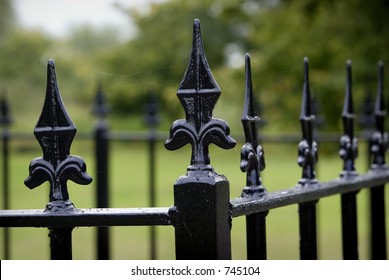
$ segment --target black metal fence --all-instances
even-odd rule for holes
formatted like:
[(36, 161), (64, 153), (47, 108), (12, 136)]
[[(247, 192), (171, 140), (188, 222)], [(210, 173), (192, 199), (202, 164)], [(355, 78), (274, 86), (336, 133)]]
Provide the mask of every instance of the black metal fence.
[[(108, 207), (108, 179), (105, 172), (97, 172), (98, 200), (97, 208), (76, 209), (68, 196), (67, 181), (71, 180), (79, 184), (89, 184), (93, 179), (86, 173), (86, 165), (82, 158), (70, 155), (70, 147), (76, 131), (75, 126), (64, 108), (57, 84), (54, 63), (51, 59), (48, 64), (48, 78), (46, 96), (42, 112), (34, 131), (35, 136), (43, 150), (43, 156), (32, 160), (30, 166), (30, 175), (25, 181), (26, 186), (33, 190), (47, 180), (50, 184), (50, 200), (44, 210), (0, 210), (0, 226), (6, 230), (10, 227), (40, 227), (49, 228), (51, 259), (72, 259), (72, 230), (76, 227), (99, 227), (98, 238), (100, 242), (98, 258), (103, 259), (109, 258), (108, 248), (109, 226), (151, 226), (150, 237), (154, 240), (154, 226), (173, 226), (175, 231), (175, 250), (177, 259), (231, 259), (231, 228), (235, 217), (246, 216), (247, 259), (267, 259), (266, 217), (272, 209), (295, 204), (299, 207), (300, 259), (317, 259), (317, 236), (316, 207), (319, 200), (328, 196), (340, 195), (342, 203), (341, 217), (342, 221), (343, 257), (347, 259), (358, 259), (357, 194), (362, 189), (371, 189), (371, 259), (386, 259), (385, 185), (389, 180), (389, 170), (384, 162), (388, 141), (384, 128), (385, 112), (383, 90), (383, 63), (378, 64), (378, 87), (374, 113), (376, 125), (368, 141), (372, 165), (366, 174), (358, 174), (355, 169), (355, 160), (358, 154), (358, 143), (354, 131), (354, 113), (351, 83), (351, 62), (347, 63), (347, 83), (342, 117), (344, 133), (340, 140), (339, 154), (344, 163), (339, 177), (323, 183), (316, 179), (315, 166), (318, 160), (317, 144), (314, 138), (314, 117), (312, 109), (308, 73), (308, 59), (304, 59), (304, 80), (302, 106), (300, 117), (302, 138), (298, 146), (298, 163), (302, 169), (302, 175), (296, 186), (275, 192), (268, 192), (262, 182), (261, 173), (265, 167), (264, 151), (259, 143), (257, 129), (259, 118), (256, 114), (251, 80), (250, 57), (246, 55), (246, 90), (242, 122), (246, 141), (241, 150), (241, 170), (248, 175), (241, 197), (230, 200), (228, 179), (217, 173), (211, 165), (208, 147), (211, 143), (225, 149), (233, 148), (237, 143), (230, 136), (229, 126), (222, 120), (213, 118), (212, 113), (221, 91), (213, 77), (204, 54), (199, 21), (195, 20), (194, 24), (192, 53), (188, 67), (180, 84), (177, 95), (185, 111), (185, 119), (174, 121), (171, 127), (169, 139), (164, 143), (167, 150), (176, 150), (187, 144), (192, 146), (191, 165), (187, 168), (187, 172), (174, 183), (174, 206), (156, 208), (154, 191), (155, 177), (150, 175), (150, 207), (118, 209)], [(96, 170), (107, 170), (107, 158), (109, 147), (107, 128), (103, 119), (107, 111), (102, 94), (98, 94), (95, 111), (101, 117), (95, 129), (97, 162)], [(150, 171), (154, 170), (152, 157), (155, 149), (156, 131), (150, 130)], [(149, 113), (148, 121), (152, 127), (156, 125), (155, 111)], [(8, 142), (8, 132), (4, 130), (3, 141), (5, 150)], [(7, 125), (9, 120), (4, 113), (2, 123)], [(5, 208), (8, 193), (3, 194)], [(8, 174), (6, 163), (3, 173)], [(4, 152), (4, 161), (9, 156)], [(4, 185), (8, 184), (5, 174)], [(151, 258), (155, 257), (151, 249)]]

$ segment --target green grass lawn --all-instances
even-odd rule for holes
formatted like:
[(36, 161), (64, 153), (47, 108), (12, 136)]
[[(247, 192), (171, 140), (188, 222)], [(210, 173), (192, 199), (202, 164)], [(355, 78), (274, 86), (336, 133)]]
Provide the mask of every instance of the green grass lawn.
[[(110, 207), (148, 207), (148, 162), (147, 145), (143, 143), (123, 143), (115, 142), (111, 144), (110, 165)], [(49, 185), (45, 184), (33, 190), (26, 188), (23, 181), (28, 175), (28, 165), (32, 158), (42, 156), (37, 142), (25, 141), (16, 141), (12, 143), (10, 205), (12, 209), (43, 209), (48, 201)], [(296, 205), (270, 211), (267, 219), (268, 259), (299, 259), (298, 216)], [(297, 163), (297, 144), (289, 145), (264, 143), (267, 167), (262, 174), (264, 184), (269, 192), (283, 189), (294, 186), (301, 175), (301, 170)], [(321, 199), (318, 204), (318, 229), (319, 259), (342, 259), (341, 239), (340, 196)], [(157, 143), (157, 206), (166, 207), (173, 205), (173, 184), (177, 178), (185, 173), (190, 159), (190, 147), (186, 146), (180, 150), (171, 152), (164, 149), (163, 143)], [(145, 227), (112, 227), (111, 232), (111, 255), (113, 259), (147, 259), (149, 255), (148, 236), (149, 229)], [(36, 228), (11, 228), (11, 259), (50, 259), (48, 230)], [(212, 146), (210, 150), (211, 162), (217, 172), (226, 176), (230, 180), (231, 198), (238, 197), (245, 182), (245, 175), (239, 169), (241, 143), (235, 149), (225, 151)], [(73, 259), (95, 259), (95, 228), (76, 228), (73, 232)], [(358, 194), (358, 203), (360, 259), (368, 258), (368, 229), (367, 225), (368, 215), (368, 193), (365, 189)], [(317, 168), (319, 179), (324, 181), (337, 177), (343, 165), (337, 154), (337, 144), (327, 146), (326, 151), (331, 151), (331, 156), (321, 156)], [(77, 208), (88, 208), (95, 207), (95, 185), (83, 186), (68, 182), (70, 197)], [(246, 255), (245, 218), (241, 217), (233, 220), (232, 237), (232, 253), (234, 259), (244, 259)], [(174, 259), (174, 227), (157, 227), (158, 259)], [(95, 178), (92, 141), (80, 140), (76, 138), (70, 153), (84, 157), (89, 175)], [(357, 164), (358, 171), (362, 172), (367, 168), (362, 145)], [(0, 248), (3, 246), (3, 232), (1, 231)], [(3, 250), (0, 249), (0, 257), (3, 258)]]

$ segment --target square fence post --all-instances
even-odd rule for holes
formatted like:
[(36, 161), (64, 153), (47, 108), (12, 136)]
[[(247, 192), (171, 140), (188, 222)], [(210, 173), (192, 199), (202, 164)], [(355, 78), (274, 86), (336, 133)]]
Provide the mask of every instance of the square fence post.
[(229, 213), (229, 182), (222, 176), (217, 175), (204, 177), (197, 181), (188, 176), (178, 180), (174, 187), (174, 202), (178, 212), (180, 223), (175, 227), (176, 243), (176, 255), (177, 259), (231, 259), (231, 241), (230, 237), (231, 219)]
[(187, 170), (186, 175), (179, 178), (174, 187), (174, 192), (176, 223), (175, 231), (176, 235), (176, 259), (231, 259), (230, 229), (231, 225), (229, 195), (229, 184), (226, 178), (216, 173), (210, 163), (209, 151), (208, 146), (212, 143), (224, 149), (232, 148), (237, 144), (229, 135), (229, 127), (223, 120), (212, 118), (212, 112), (220, 95), (221, 91), (212, 74), (205, 56), (200, 29), (200, 21), (196, 19), (193, 26), (193, 41), (192, 52), (189, 65), (180, 84), (177, 95), (185, 110), (186, 119), (176, 120), (170, 128), (170, 137), (165, 143), (165, 147), (169, 150), (176, 150), (187, 144), (191, 144), (192, 148), (191, 163)]

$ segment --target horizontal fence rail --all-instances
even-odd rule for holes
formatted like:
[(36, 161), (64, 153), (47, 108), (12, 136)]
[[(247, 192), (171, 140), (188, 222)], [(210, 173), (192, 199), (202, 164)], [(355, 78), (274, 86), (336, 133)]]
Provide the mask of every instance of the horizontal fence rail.
[(103, 226), (139, 226), (162, 225), (173, 225), (173, 220), (169, 212), (169, 208), (100, 208), (87, 209), (78, 208), (69, 213), (49, 213), (43, 210), (1, 210), (0, 223), (2, 227), (89, 227), (94, 226), (98, 227)]
[(256, 197), (241, 197), (231, 200), (232, 207), (231, 212), (232, 217), (237, 217), (270, 210), (273, 209), (290, 205), (312, 201), (334, 195), (348, 193), (358, 191), (365, 188), (372, 188), (383, 185), (389, 181), (389, 169), (383, 169), (385, 170), (374, 171), (370, 171), (352, 179), (343, 179), (341, 178), (321, 183), (320, 183), (314, 188), (295, 187), (275, 192), (269, 192), (267, 195), (260, 198)]

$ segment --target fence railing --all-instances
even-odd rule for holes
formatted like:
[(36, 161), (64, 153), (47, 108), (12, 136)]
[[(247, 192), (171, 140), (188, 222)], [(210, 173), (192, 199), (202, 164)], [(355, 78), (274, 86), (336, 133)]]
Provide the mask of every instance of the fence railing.
[[(188, 67), (180, 84), (177, 95), (185, 111), (185, 119), (174, 121), (171, 127), (169, 139), (164, 143), (167, 150), (176, 150), (187, 144), (192, 146), (191, 164), (184, 175), (177, 179), (174, 186), (174, 206), (159, 208), (154, 207), (117, 209), (108, 207), (107, 178), (97, 176), (100, 199), (98, 208), (76, 209), (69, 197), (67, 186), (68, 179), (80, 184), (89, 184), (92, 180), (86, 171), (86, 166), (82, 158), (70, 155), (70, 147), (76, 131), (74, 124), (65, 109), (57, 85), (54, 63), (51, 59), (48, 64), (48, 78), (46, 96), (42, 112), (34, 131), (35, 136), (42, 148), (43, 156), (32, 160), (30, 166), (30, 175), (24, 183), (32, 190), (47, 180), (50, 184), (50, 200), (44, 210), (0, 210), (0, 226), (5, 228), (14, 227), (44, 227), (50, 230), (51, 259), (72, 259), (72, 230), (76, 227), (99, 227), (99, 239), (107, 239), (109, 226), (174, 226), (176, 259), (231, 259), (231, 228), (235, 217), (246, 216), (247, 254), (248, 259), (267, 259), (266, 216), (273, 209), (294, 204), (299, 206), (300, 248), (300, 259), (317, 259), (317, 241), (316, 206), (319, 200), (328, 196), (341, 195), (342, 206), (343, 258), (348, 259), (358, 259), (357, 205), (356, 200), (359, 189), (371, 189), (371, 211), (372, 259), (386, 259), (385, 185), (389, 180), (389, 172), (385, 160), (388, 141), (384, 128), (385, 111), (383, 92), (383, 63), (378, 64), (378, 87), (375, 105), (375, 128), (369, 142), (372, 161), (370, 170), (364, 174), (357, 174), (354, 163), (357, 156), (358, 144), (354, 131), (354, 115), (351, 84), (351, 62), (347, 62), (347, 78), (344, 107), (342, 114), (344, 134), (340, 140), (340, 155), (344, 165), (339, 177), (323, 183), (316, 179), (315, 166), (318, 160), (317, 143), (313, 136), (315, 118), (312, 111), (308, 72), (308, 59), (304, 59), (304, 79), (302, 105), (300, 117), (302, 139), (298, 146), (298, 163), (302, 169), (301, 180), (291, 183), (294, 187), (275, 192), (268, 192), (261, 179), (261, 173), (265, 167), (264, 149), (259, 145), (257, 127), (259, 119), (255, 112), (251, 80), (250, 57), (246, 55), (246, 88), (242, 122), (246, 141), (241, 150), (241, 170), (248, 175), (240, 198), (230, 200), (229, 183), (226, 177), (217, 173), (211, 165), (208, 147), (211, 143), (225, 149), (233, 148), (237, 143), (231, 138), (228, 124), (220, 119), (213, 118), (212, 112), (221, 93), (208, 65), (203, 48), (199, 20), (194, 21), (192, 53)], [(106, 128), (102, 120), (96, 127), (97, 146), (96, 155), (103, 159), (107, 157), (108, 147)], [(96, 106), (96, 112), (102, 117), (106, 111), (103, 106)], [(98, 258), (109, 258), (106, 249), (102, 248)], [(96, 170), (106, 170), (106, 166), (97, 165)], [(150, 187), (156, 178), (151, 177)], [(151, 196), (150, 205), (154, 204)]]

